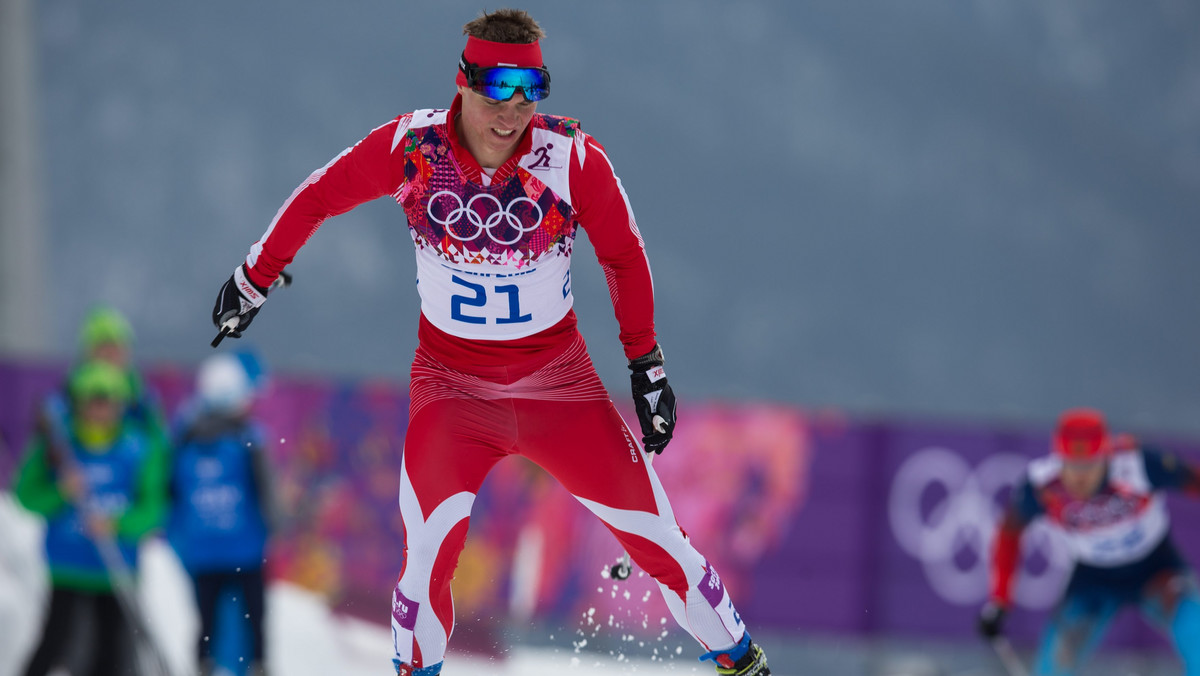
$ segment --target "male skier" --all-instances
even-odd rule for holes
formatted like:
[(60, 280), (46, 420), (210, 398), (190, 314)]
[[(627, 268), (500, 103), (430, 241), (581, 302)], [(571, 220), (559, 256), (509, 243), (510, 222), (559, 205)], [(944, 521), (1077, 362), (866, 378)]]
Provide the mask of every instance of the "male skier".
[(1061, 415), (1052, 442), (1053, 454), (1030, 462), (1027, 475), (1019, 482), (1001, 524), (993, 551), (991, 600), (982, 608), (978, 628), (989, 640), (1001, 634), (1018, 563), (1021, 532), (1036, 516), (1044, 516), (1065, 535), (1075, 563), (1068, 585), (1045, 632), (1034, 669), (1041, 676), (1069, 676), (1076, 673), (1098, 643), (1115, 613), (1125, 605), (1136, 605), (1171, 638), (1184, 663), (1186, 676), (1200, 676), (1200, 597), (1194, 575), (1177, 550), (1169, 534), (1169, 520), (1163, 489), (1180, 489), (1200, 494), (1200, 471), (1172, 454), (1141, 448), (1129, 438), (1110, 439), (1103, 416), (1093, 409), (1072, 409)]
[[(653, 286), (643, 243), (626, 196), (602, 146), (572, 119), (536, 113), (537, 103), (549, 95), (551, 78), (540, 53), (541, 27), (523, 10), (500, 10), (469, 21), (457, 77), (458, 93), (448, 109), (426, 109), (404, 114), (379, 127), (310, 176), (293, 193), (218, 294), (212, 321), (239, 337), (267, 298), (267, 289), (325, 219), (387, 194), (402, 206), (415, 247), (421, 313), (410, 387), (410, 421), (405, 440), (399, 501), (406, 534), (406, 559), (393, 595), (392, 622), (398, 674), (438, 675), (454, 622), (450, 582), (465, 539), (472, 502), (491, 466), (508, 455), (521, 455), (540, 465), (608, 526), (639, 565), (658, 582), (675, 620), (701, 644), (721, 675), (764, 676), (770, 673), (762, 649), (752, 642), (715, 569), (695, 550), (676, 522), (663, 489), (642, 450), (661, 452), (672, 438), (676, 400), (667, 381), (653, 323)], [(619, 417), (591, 364), (572, 309), (570, 258), (577, 227), (585, 228), (606, 276), (630, 370), (642, 445)]]

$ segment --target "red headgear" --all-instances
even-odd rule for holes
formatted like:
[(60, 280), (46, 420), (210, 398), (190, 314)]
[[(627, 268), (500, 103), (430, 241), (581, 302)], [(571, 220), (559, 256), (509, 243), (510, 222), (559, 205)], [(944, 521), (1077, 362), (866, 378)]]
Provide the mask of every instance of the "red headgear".
[(1053, 437), (1053, 449), (1056, 454), (1068, 460), (1089, 460), (1108, 453), (1112, 445), (1108, 436), (1106, 424), (1103, 415), (1094, 409), (1080, 408), (1066, 411), (1061, 415)]
[[(469, 35), (463, 56), (466, 61), (481, 68), (504, 66), (523, 68), (539, 68), (544, 66), (539, 42), (520, 44), (496, 42), (485, 40)], [(467, 80), (460, 67), (455, 82), (462, 86), (467, 86)]]

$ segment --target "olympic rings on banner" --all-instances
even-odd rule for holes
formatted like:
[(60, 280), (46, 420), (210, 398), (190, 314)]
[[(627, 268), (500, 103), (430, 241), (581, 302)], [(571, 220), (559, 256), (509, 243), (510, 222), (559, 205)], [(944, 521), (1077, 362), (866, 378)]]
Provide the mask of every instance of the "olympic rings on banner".
[[(888, 514), (893, 536), (904, 551), (920, 561), (929, 584), (940, 598), (956, 605), (973, 605), (987, 600), (991, 549), (1003, 505), (997, 498), (1015, 485), (1024, 472), (1029, 459), (1015, 454), (996, 454), (985, 459), (973, 470), (958, 453), (945, 448), (926, 447), (911, 455), (896, 471), (889, 494)], [(1025, 530), (1022, 540), (1023, 564), (1016, 590), (1016, 602), (1031, 609), (1048, 607), (1057, 599), (1071, 565), (1066, 545), (1056, 533), (1040, 519)]]

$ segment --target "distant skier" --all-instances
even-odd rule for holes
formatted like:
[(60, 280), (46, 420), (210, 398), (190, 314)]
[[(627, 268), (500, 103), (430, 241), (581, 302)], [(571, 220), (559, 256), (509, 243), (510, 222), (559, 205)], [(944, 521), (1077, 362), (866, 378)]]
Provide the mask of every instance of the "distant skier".
[[(131, 620), (122, 611), (114, 592), (111, 573), (95, 544), (98, 539), (114, 538), (126, 565), (136, 571), (138, 542), (160, 523), (164, 506), (166, 449), (146, 436), (143, 428), (131, 422), (126, 413), (132, 394), (126, 374), (110, 363), (95, 360), (76, 367), (68, 383), (69, 402), (46, 407), (16, 477), (14, 494), (23, 506), (46, 517), (45, 551), (51, 579), (51, 599), (40, 642), (26, 667), (25, 676), (43, 676), (59, 666), (82, 676), (134, 675), (135, 662)], [(82, 664), (70, 664), (77, 654)]]
[[(769, 675), (763, 651), (750, 638), (718, 574), (684, 534), (642, 449), (661, 453), (673, 436), (676, 406), (655, 334), (653, 285), (645, 249), (628, 200), (604, 148), (572, 119), (536, 113), (537, 103), (549, 95), (551, 77), (541, 58), (541, 28), (525, 11), (507, 9), (483, 14), (463, 27), (467, 40), (459, 62), (458, 93), (448, 109), (417, 110), (385, 123), (311, 175), (286, 200), (264, 234), (221, 289), (212, 316), (215, 326), (238, 319), (234, 337), (246, 329), (266, 298), (266, 290), (325, 219), (387, 194), (402, 206), (415, 247), (421, 310), (418, 349), (412, 366), (410, 415), (401, 470), (400, 507), (406, 533), (406, 560), (392, 600), (396, 663), (400, 674), (438, 675), (454, 622), (450, 582), (464, 544), (472, 502), (490, 468), (503, 457), (520, 454), (541, 466), (607, 524), (638, 565), (657, 580), (675, 620), (701, 644), (720, 674)], [(628, 365), (641, 434), (632, 433), (617, 413), (592, 365), (572, 309), (571, 256), (579, 227), (585, 228), (607, 280)], [(321, 322), (346, 325), (335, 306)]]
[(170, 482), (171, 505), (167, 529), (168, 538), (192, 580), (201, 622), (196, 649), (201, 676), (211, 676), (217, 667), (214, 648), (220, 634), (218, 605), (228, 595), (238, 599), (244, 610), (236, 626), (244, 634), (249, 651), (242, 663), (250, 676), (266, 675), (263, 623), (265, 612), (264, 554), (272, 517), (271, 480), (262, 433), (250, 416), (257, 388), (257, 366), (247, 367), (249, 356), (223, 353), (206, 359), (198, 369), (195, 394), (181, 413), (176, 430)]
[(1014, 575), (1018, 566), (1021, 532), (1035, 517), (1044, 517), (1064, 533), (1076, 562), (1065, 592), (1045, 632), (1035, 664), (1035, 673), (1044, 676), (1069, 676), (1078, 673), (1091, 651), (1098, 645), (1110, 621), (1122, 607), (1135, 605), (1172, 640), (1184, 663), (1186, 676), (1200, 676), (1200, 598), (1196, 578), (1171, 541), (1164, 490), (1181, 490), (1200, 495), (1200, 470), (1172, 454), (1141, 447), (1129, 437), (1111, 439), (1101, 412), (1076, 408), (1062, 414), (1052, 439), (1053, 454), (1031, 462), (1027, 473), (1014, 490), (1012, 500), (999, 529), (993, 554), (991, 599), (981, 610), (978, 629), (987, 638), (999, 637), (1011, 599)]

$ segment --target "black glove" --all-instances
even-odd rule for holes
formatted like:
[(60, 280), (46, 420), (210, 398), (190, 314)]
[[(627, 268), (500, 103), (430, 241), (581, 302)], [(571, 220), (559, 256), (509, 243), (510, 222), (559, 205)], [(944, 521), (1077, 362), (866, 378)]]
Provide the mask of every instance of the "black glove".
[[(229, 279), (224, 283), (219, 292), (214, 307), (212, 317), (213, 325), (220, 329), (232, 318), (236, 317), (238, 321), (231, 329), (227, 335), (238, 339), (250, 324), (267, 297), (268, 290), (251, 282), (246, 275), (244, 265), (239, 265)], [(282, 273), (281, 278), (286, 283), (290, 276), (284, 277), (286, 273)]]
[(978, 621), (978, 631), (984, 638), (990, 640), (1003, 635), (1003, 625), (1007, 610), (1002, 606), (994, 602), (989, 601), (980, 610)]
[(646, 450), (661, 453), (671, 439), (676, 421), (676, 399), (665, 375), (663, 352), (657, 344), (651, 352), (635, 359), (630, 362), (632, 393), (643, 436), (643, 444)]

